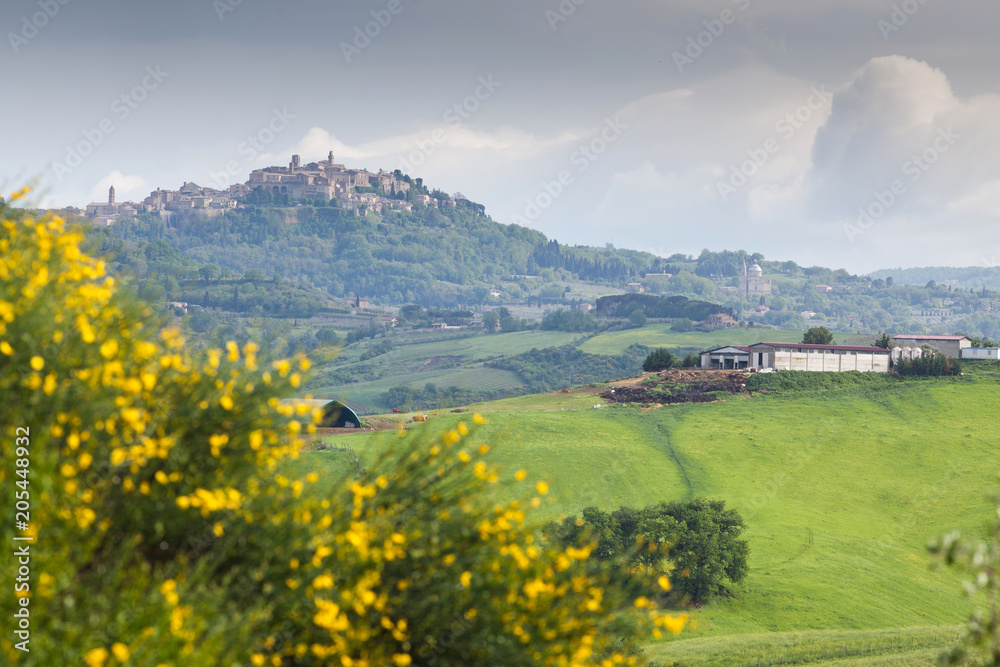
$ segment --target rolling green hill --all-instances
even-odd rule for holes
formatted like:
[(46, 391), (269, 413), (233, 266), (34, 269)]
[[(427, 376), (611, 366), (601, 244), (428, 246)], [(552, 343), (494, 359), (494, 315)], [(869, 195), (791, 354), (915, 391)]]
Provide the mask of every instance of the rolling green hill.
[[(996, 483), (994, 415), (1000, 407), (1000, 386), (991, 378), (903, 382), (891, 388), (784, 392), (708, 404), (672, 406), (650, 411), (630, 406), (594, 407), (596, 390), (525, 397), (475, 406), (489, 421), (477, 437), (495, 445), (489, 456), (508, 472), (525, 467), (534, 479), (549, 479), (553, 500), (538, 513), (550, 520), (594, 505), (608, 510), (700, 495), (723, 499), (747, 519), (752, 569), (741, 596), (693, 611), (697, 627), (672, 640), (648, 647), (650, 655), (667, 664), (678, 660), (687, 665), (756, 664), (757, 659), (819, 662), (823, 664), (932, 664), (935, 654), (952, 642), (971, 608), (954, 573), (931, 570), (926, 541), (955, 528), (976, 532), (989, 518), (987, 497)], [(367, 434), (333, 439), (356, 449), (369, 464), (396, 440), (393, 434)], [(463, 416), (442, 411), (429, 425), (437, 430), (455, 424)], [(527, 491), (513, 482), (499, 487), (498, 495), (509, 498)], [(315, 466), (342, 464), (315, 458)]]

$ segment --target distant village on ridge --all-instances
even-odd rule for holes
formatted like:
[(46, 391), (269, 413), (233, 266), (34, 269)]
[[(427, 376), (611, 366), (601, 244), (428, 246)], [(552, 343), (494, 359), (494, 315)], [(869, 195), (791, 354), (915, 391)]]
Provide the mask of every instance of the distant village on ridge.
[(399, 171), (374, 173), (361, 169), (349, 169), (343, 164), (336, 163), (332, 150), (326, 160), (302, 165), (299, 155), (293, 155), (288, 167), (274, 166), (253, 170), (246, 182), (232, 185), (224, 190), (201, 186), (193, 182), (186, 182), (177, 190), (156, 189), (140, 203), (116, 201), (115, 187), (110, 188), (107, 202), (93, 202), (86, 207), (85, 217), (96, 225), (111, 225), (119, 219), (134, 216), (140, 213), (157, 213), (167, 221), (175, 214), (190, 212), (210, 218), (239, 206), (239, 199), (248, 196), (259, 188), (261, 192), (297, 200), (337, 201), (337, 205), (358, 215), (368, 212), (380, 213), (390, 209), (412, 210), (415, 203), (427, 206), (455, 206), (464, 199), (459, 193), (453, 198), (440, 199), (425, 193), (416, 193), (410, 178)]

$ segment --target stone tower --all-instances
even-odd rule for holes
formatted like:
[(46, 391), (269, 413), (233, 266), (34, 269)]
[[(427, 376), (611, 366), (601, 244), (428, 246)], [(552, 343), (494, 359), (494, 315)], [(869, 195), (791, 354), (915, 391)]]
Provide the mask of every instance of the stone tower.
[(115, 189), (113, 185), (109, 188), (109, 196), (108, 201), (109, 205), (114, 205), (115, 203)]

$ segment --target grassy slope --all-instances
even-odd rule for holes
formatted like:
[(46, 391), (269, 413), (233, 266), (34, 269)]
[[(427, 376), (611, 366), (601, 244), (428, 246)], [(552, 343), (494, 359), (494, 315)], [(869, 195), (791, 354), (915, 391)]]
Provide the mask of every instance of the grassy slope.
[[(724, 499), (747, 519), (752, 550), (750, 576), (739, 599), (716, 603), (694, 613), (699, 625), (677, 642), (652, 647), (651, 653), (663, 660), (683, 659), (689, 664), (738, 664), (718, 660), (773, 632), (850, 630), (864, 633), (873, 629), (960, 624), (970, 609), (953, 574), (929, 570), (926, 541), (955, 527), (976, 531), (990, 514), (985, 498), (995, 483), (992, 417), (1000, 407), (1000, 385), (941, 381), (916, 383), (883, 393), (785, 394), (699, 405), (669, 407), (643, 414), (635, 408), (592, 409), (594, 394), (558, 394), (515, 399), (478, 406), (491, 421), (480, 437), (496, 444), (491, 456), (509, 472), (525, 466), (533, 479), (549, 478), (555, 503), (543, 508), (547, 519), (591, 505), (611, 508), (686, 497), (689, 483), (695, 493)], [(394, 441), (379, 434), (338, 438), (369, 458)], [(462, 416), (444, 412), (431, 426), (440, 429)], [(499, 491), (506, 496), (529, 490), (510, 484)], [(899, 664), (922, 664), (927, 650)]]
[[(565, 345), (579, 338), (582, 334), (561, 332), (531, 331), (490, 335), (469, 335), (468, 330), (453, 334), (424, 334), (414, 335), (411, 343), (406, 337), (394, 341), (399, 345), (389, 352), (364, 362), (357, 361), (372, 341), (349, 347), (335, 363), (336, 367), (349, 369), (356, 364), (370, 365), (386, 373), (380, 380), (343, 385), (311, 387), (311, 393), (322, 396), (341, 396), (351, 401), (370, 406), (378, 405), (380, 396), (393, 387), (403, 384), (421, 388), (429, 381), (443, 388), (454, 385), (464, 389), (479, 390), (513, 389), (524, 384), (516, 374), (498, 369), (484, 368), (480, 360), (490, 357), (522, 353), (532, 349)], [(440, 361), (452, 367), (439, 368)]]

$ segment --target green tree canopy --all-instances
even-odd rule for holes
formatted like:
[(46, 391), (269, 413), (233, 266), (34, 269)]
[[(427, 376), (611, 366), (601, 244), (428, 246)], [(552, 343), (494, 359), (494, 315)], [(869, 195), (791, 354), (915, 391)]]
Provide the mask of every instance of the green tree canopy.
[(804, 344), (831, 345), (834, 343), (834, 335), (825, 327), (815, 327), (810, 329), (804, 334), (802, 342)]
[(671, 368), (678, 365), (678, 358), (666, 348), (658, 348), (649, 354), (644, 361), (642, 368), (644, 372), (655, 372)]

